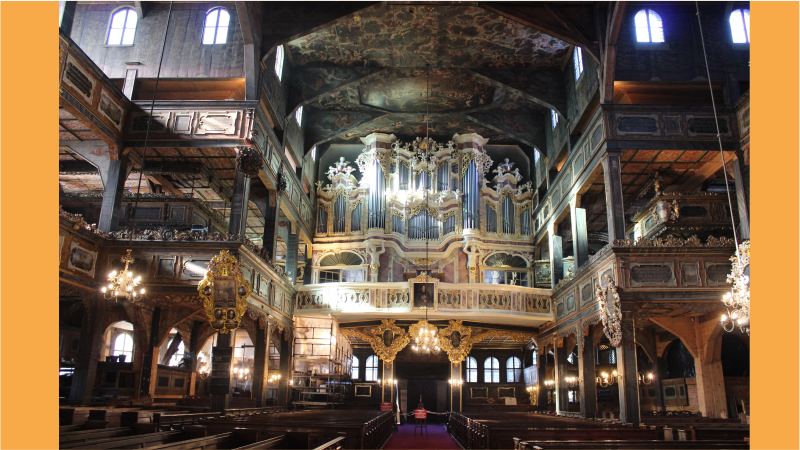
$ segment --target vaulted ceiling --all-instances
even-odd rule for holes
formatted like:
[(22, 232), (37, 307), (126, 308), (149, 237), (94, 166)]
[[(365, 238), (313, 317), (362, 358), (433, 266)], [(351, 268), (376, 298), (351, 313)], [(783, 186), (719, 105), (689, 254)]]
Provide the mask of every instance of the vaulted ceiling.
[(542, 147), (544, 143), (544, 122), (550, 108), (566, 112), (561, 69), (571, 52), (571, 44), (484, 7), (472, 4), (375, 4), (296, 37), (285, 43), (292, 70), (289, 101), (291, 109), (303, 105), (308, 122), (305, 140), (307, 149), (325, 143), (359, 143), (358, 138), (373, 132), (390, 133), (407, 140), (428, 132), (438, 140), (448, 141), (455, 133), (478, 133), (490, 139), (490, 143)]

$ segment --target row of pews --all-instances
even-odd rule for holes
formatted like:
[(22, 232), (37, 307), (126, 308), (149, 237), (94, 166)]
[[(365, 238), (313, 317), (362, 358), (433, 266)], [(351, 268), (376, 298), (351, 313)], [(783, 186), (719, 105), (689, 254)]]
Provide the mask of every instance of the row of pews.
[(638, 427), (610, 419), (588, 419), (565, 417), (549, 414), (508, 412), (487, 414), (473, 413), (463, 414), (451, 413), (449, 425), (451, 436), (465, 449), (513, 449), (517, 450), (582, 449), (634, 449), (638, 448), (673, 449), (749, 449), (749, 425), (744, 425), (735, 419), (649, 417)]
[(180, 450), (232, 449), (241, 450), (268, 449), (304, 449), (327, 450), (381, 448), (391, 435), (393, 428), (393, 417), (390, 412), (364, 411), (314, 411), (290, 412), (284, 407), (269, 407), (226, 410), (222, 413), (187, 413), (157, 412), (152, 414), (151, 420), (146, 420), (126, 426), (95, 429), (75, 429), (76, 425), (62, 426), (59, 433), (59, 449), (129, 449), (136, 448)]

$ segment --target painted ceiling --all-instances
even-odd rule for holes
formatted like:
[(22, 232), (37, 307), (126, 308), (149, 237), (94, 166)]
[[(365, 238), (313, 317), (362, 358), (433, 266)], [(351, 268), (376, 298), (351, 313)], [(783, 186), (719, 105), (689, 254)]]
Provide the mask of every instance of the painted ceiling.
[[(310, 115), (305, 138), (306, 152), (315, 145), (359, 143), (358, 138), (373, 132), (392, 133), (402, 139), (412, 139), (428, 132), (439, 140), (450, 140), (455, 133), (479, 133), (495, 144), (543, 147), (544, 143), (544, 121), (551, 108), (564, 109), (560, 71), (569, 54), (569, 44), (476, 5), (420, 5), (378, 4), (366, 8), (286, 43), (292, 66), (289, 108), (304, 106)], [(426, 126), (426, 112), (430, 114), (430, 124)]]

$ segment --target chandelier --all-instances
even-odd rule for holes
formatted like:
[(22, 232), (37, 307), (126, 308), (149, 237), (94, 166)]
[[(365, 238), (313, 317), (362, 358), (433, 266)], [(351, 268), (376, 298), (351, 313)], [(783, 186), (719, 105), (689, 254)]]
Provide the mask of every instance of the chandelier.
[(749, 333), (750, 303), (749, 257), (750, 259), (750, 241), (748, 240), (739, 245), (738, 251), (736, 256), (731, 257), (732, 265), (732, 271), (727, 278), (727, 282), (732, 284), (731, 291), (724, 296), (723, 301), (727, 308), (727, 314), (723, 314), (721, 320), (721, 324), (725, 331), (732, 332), (737, 325), (741, 332)]
[(606, 388), (614, 384), (617, 381), (618, 373), (616, 370), (612, 372), (612, 376), (610, 378), (608, 373), (605, 372), (601, 373), (601, 376), (596, 378), (596, 384), (602, 387), (602, 388)]
[(423, 319), (418, 322), (410, 326), (409, 331), (413, 344), (412, 345), (412, 350), (425, 353), (436, 352), (440, 351), (439, 343), (438, 328), (428, 322), (427, 319)]
[[(132, 249), (127, 249), (127, 255), (121, 258), (121, 261), (125, 263), (124, 269), (119, 273), (115, 270), (110, 273), (108, 279), (111, 283), (107, 287), (103, 287), (101, 291), (106, 299), (116, 298), (116, 301), (120, 297), (133, 301), (137, 295), (136, 289), (141, 280), (140, 276), (134, 277), (132, 272), (129, 270), (129, 266), (134, 260), (131, 255)], [(142, 295), (145, 293), (145, 289), (141, 288), (138, 294)]]

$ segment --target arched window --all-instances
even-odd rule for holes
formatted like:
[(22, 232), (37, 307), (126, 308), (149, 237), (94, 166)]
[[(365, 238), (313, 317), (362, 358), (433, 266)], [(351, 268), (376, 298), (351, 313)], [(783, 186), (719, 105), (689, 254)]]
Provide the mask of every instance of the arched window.
[(655, 11), (647, 9), (649, 10), (640, 10), (635, 16), (636, 37), (638, 42), (646, 42), (659, 43), (664, 42), (664, 37), (661, 17)]
[(276, 57), (275, 72), (280, 82), (282, 78), (284, 56), (284, 51), (282, 45), (278, 45), (276, 48)]
[(484, 383), (499, 383), (499, 362), (497, 358), (493, 357), (490, 357), (485, 360), (484, 365)]
[(355, 380), (359, 378), (359, 359), (355, 356), (353, 356), (352, 359), (351, 374), (351, 378)]
[(516, 383), (520, 381), (521, 367), (521, 362), (519, 358), (515, 357), (508, 358), (506, 366), (507, 382), (512, 383)]
[(478, 381), (477, 377), (478, 371), (477, 362), (474, 357), (468, 357), (467, 359), (466, 382), (473, 382), (473, 383)]
[(202, 44), (225, 44), (227, 41), (227, 37), (230, 20), (230, 14), (223, 8), (215, 8), (208, 11), (206, 17)]
[(582, 52), (581, 48), (576, 46), (575, 48), (574, 57), (575, 77), (576, 82), (581, 75), (583, 71), (583, 67)]
[(379, 359), (376, 355), (372, 355), (367, 358), (366, 362), (365, 371), (365, 381), (377, 381), (378, 377), (378, 363)]
[(133, 45), (138, 17), (134, 9), (128, 8), (122, 8), (113, 13), (107, 37), (107, 45)]
[(184, 343), (181, 341), (176, 351), (172, 356), (167, 366), (179, 366), (183, 359), (185, 351)]
[(551, 110), (551, 116), (552, 128), (554, 129), (556, 126), (558, 122), (558, 113), (555, 112), (555, 110)]
[(749, 24), (750, 16), (749, 9), (737, 9), (731, 13), (729, 20), (731, 28), (733, 40), (734, 43), (750, 43), (750, 22)]
[(113, 356), (126, 355), (126, 361), (132, 361), (133, 349), (133, 339), (128, 333), (124, 333), (117, 336), (115, 340), (114, 345)]
[(299, 127), (302, 123), (303, 111), (303, 106), (301, 106), (296, 110), (295, 114), (295, 118)]

